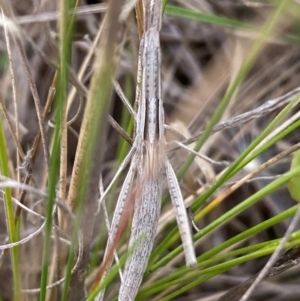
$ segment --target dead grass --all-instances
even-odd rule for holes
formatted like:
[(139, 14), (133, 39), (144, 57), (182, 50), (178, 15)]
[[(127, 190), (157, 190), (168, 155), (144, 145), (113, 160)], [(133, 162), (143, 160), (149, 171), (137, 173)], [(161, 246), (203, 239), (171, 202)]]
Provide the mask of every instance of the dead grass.
[[(236, 74), (257, 36), (256, 32), (249, 29), (233, 29), (166, 15), (163, 20), (161, 39), (162, 45), (162, 64), (163, 94), (167, 122), (188, 138), (202, 131), (232, 79)], [(299, 45), (287, 42), (278, 37), (281, 33), (299, 38), (295, 29), (299, 25), (290, 13), (290, 18), (284, 17), (257, 60), (249, 74), (234, 96), (222, 119), (224, 121), (255, 108), (272, 99), (277, 98), (298, 87), (300, 80), (300, 58)], [(57, 11), (53, 1), (25, 1), (9, 1), (23, 31), (21, 39), (40, 102), (42, 114), (54, 76), (55, 70), (28, 41), (24, 34), (31, 38), (39, 49), (52, 60), (56, 62), (58, 46), (56, 16), (43, 20), (44, 14)], [(0, 90), (12, 123), (19, 121), (17, 139), (26, 155), (32, 148), (40, 127), (29, 82), (16, 44), (11, 39), (11, 57), (14, 75), (18, 116), (14, 107), (13, 88), (10, 70), (7, 66), (7, 51), (2, 28), (0, 52), (2, 60)], [(235, 218), (199, 244), (195, 244), (197, 254), (201, 254), (241, 232), (295, 205), (285, 188), (270, 195)], [(278, 113), (279, 109), (252, 121), (212, 135), (206, 142), (200, 153), (214, 160), (233, 162), (238, 156)], [(135, 17), (132, 13), (122, 28), (116, 35), (119, 42), (116, 55), (118, 63), (115, 77), (133, 104), (138, 56), (138, 33)], [(89, 89), (94, 59), (89, 60), (82, 78), (79, 74), (80, 66), (87, 56), (103, 19), (103, 12), (81, 14), (76, 21), (76, 29), (72, 52), (72, 70), (85, 88)], [(273, 8), (269, 5), (255, 6), (259, 1), (190, 1), (173, 1), (181, 6), (234, 18), (259, 27)], [(267, 259), (263, 258), (243, 264), (191, 290), (183, 297), (175, 300), (216, 300), (217, 295), (260, 271)], [(37, 149), (36, 161), (24, 170), (20, 168), (24, 159), (17, 155), (16, 144), (5, 121), (5, 132), (8, 144), (9, 163), (11, 178), (23, 182), (29, 172), (31, 177), (27, 184), (42, 191), (47, 191), (47, 161), (41, 144)], [(197, 224), (200, 229), (270, 182), (270, 178), (275, 177), (289, 170), (290, 158), (288, 157), (265, 171), (260, 175), (266, 177), (244, 184)], [(251, 300), (267, 301), (286, 300), (299, 300), (299, 267), (295, 267), (258, 286)], [(39, 288), (43, 237), (41, 233), (20, 247), (20, 272), (23, 289)], [(182, 182), (182, 191), (186, 198), (192, 197), (203, 186), (212, 184), (223, 168), (195, 160)], [(110, 126), (107, 130), (107, 138), (102, 140), (103, 156), (102, 170), (104, 187), (110, 182), (115, 172), (115, 167), (123, 138)], [(84, 110), (80, 110), (79, 114), (68, 130), (67, 153), (67, 192), (69, 187)], [(244, 169), (243, 173), (248, 173), (276, 154), (299, 142), (299, 130), (296, 130), (267, 151)], [(12, 301), (12, 278), (8, 251), (0, 259), (0, 296), (3, 301)], [(97, 235), (101, 232), (100, 247), (94, 263), (98, 266), (101, 262), (105, 245), (106, 232), (103, 213), (95, 215), (96, 220), (92, 235), (92, 248), (97, 245)], [(286, 220), (252, 237), (247, 241), (249, 245), (282, 237), (290, 221)], [(42, 220), (22, 210), (21, 215), (21, 238), (26, 237), (42, 224)], [(44, 198), (34, 193), (27, 193), (23, 200), (24, 204), (41, 215), (45, 214)], [(125, 109), (117, 95), (113, 93), (112, 117), (127, 130), (128, 123), (124, 122)], [(7, 230), (5, 220), (3, 202), (0, 202), (0, 245), (6, 244)], [(85, 105), (87, 95), (77, 92), (69, 109), (68, 120), (77, 114), (81, 97)], [(178, 150), (171, 154), (173, 167), (179, 168), (188, 154), (186, 150)], [(48, 122), (52, 117), (53, 112), (46, 112), (44, 122), (46, 142), (50, 148), (52, 130)], [(51, 247), (52, 256), (63, 249), (55, 238)], [(52, 274), (53, 280), (60, 279), (64, 273), (63, 265)], [(56, 289), (47, 300), (60, 300), (60, 290)], [(173, 266), (169, 265), (159, 271), (160, 276), (172, 272)], [(106, 202), (111, 215), (116, 198), (112, 197)], [(38, 300), (37, 294), (29, 295), (24, 293), (22, 300)], [(162, 212), (162, 225), (169, 212), (171, 208), (168, 204)], [(21, 188), (14, 188), (13, 195), (19, 200)], [(103, 8), (103, 4), (95, 6), (89, 0), (91, 8)], [(161, 240), (165, 233), (159, 233), (157, 240)], [(299, 111), (299, 104), (290, 115)], [(148, 300), (160, 300), (157, 296)], [(51, 265), (56, 262), (51, 256)], [(150, 280), (156, 279), (157, 273)]]

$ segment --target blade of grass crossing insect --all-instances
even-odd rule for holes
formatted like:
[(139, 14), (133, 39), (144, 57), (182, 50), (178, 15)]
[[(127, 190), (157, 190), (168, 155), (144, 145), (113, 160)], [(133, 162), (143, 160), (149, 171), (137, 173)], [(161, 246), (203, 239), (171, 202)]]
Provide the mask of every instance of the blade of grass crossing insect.
[(86, 300), (87, 301), (94, 301), (98, 300), (97, 297), (101, 291), (102, 290), (114, 280), (118, 273), (120, 267), (122, 267), (123, 267), (127, 258), (127, 256), (123, 256), (120, 260), (120, 266), (114, 265), (107, 275), (105, 279), (98, 284), (94, 291), (91, 292)]

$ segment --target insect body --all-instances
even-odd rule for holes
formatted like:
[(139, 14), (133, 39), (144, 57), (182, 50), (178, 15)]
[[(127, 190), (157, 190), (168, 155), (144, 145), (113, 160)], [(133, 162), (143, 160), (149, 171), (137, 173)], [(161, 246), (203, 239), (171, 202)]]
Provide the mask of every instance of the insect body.
[[(141, 88), (140, 99), (138, 99), (138, 110), (136, 118), (136, 130), (133, 146), (127, 160), (131, 159), (131, 164), (119, 196), (111, 227), (107, 249), (116, 238), (118, 227), (126, 209), (126, 203), (128, 202), (135, 178), (136, 190), (129, 248), (132, 252), (126, 262), (119, 294), (119, 301), (129, 301), (134, 300), (141, 284), (146, 267), (153, 247), (161, 206), (163, 173), (166, 173), (169, 190), (171, 197), (184, 248), (187, 266), (195, 266), (197, 262), (195, 256), (189, 222), (176, 176), (166, 154), (165, 147), (166, 143), (164, 133), (164, 117), (163, 102), (161, 96), (161, 76), (160, 71), (161, 59), (159, 35), (161, 10), (162, 5), (161, 0), (144, 1), (146, 16), (145, 32), (140, 44)], [(104, 292), (102, 291), (96, 299), (102, 300)]]

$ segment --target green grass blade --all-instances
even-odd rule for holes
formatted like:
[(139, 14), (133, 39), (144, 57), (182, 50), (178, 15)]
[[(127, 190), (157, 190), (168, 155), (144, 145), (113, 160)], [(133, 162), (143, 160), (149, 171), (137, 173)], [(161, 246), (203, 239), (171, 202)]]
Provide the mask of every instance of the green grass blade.
[[(269, 18), (263, 27), (261, 33), (249, 52), (248, 56), (245, 59), (236, 77), (231, 83), (228, 88), (224, 96), (207, 125), (203, 133), (200, 137), (195, 146), (194, 150), (198, 152), (208, 138), (213, 128), (217, 123), (220, 119), (224, 111), (225, 110), (234, 94), (252, 67), (255, 60), (265, 44), (266, 40), (271, 33), (278, 21), (288, 1), (284, 0), (285, 1), (281, 1), (277, 8), (274, 12)], [(186, 161), (179, 173), (177, 178), (181, 179), (194, 160), (196, 154), (191, 154)]]
[(88, 249), (90, 245), (92, 237), (92, 227), (94, 223), (95, 211), (97, 204), (97, 196), (101, 165), (104, 154), (106, 135), (107, 120), (110, 104), (110, 98), (112, 90), (112, 79), (114, 76), (116, 66), (115, 53), (115, 48), (117, 40), (117, 32), (119, 27), (119, 23), (114, 21), (118, 18), (121, 8), (121, 1), (116, 1), (113, 5), (110, 3), (102, 24), (101, 37), (96, 49), (96, 56), (94, 64), (94, 71), (92, 76), (83, 119), (81, 127), (70, 187), (68, 201), (76, 211), (76, 222), (72, 232), (72, 243), (68, 261), (67, 273), (66, 277), (70, 277), (73, 266), (75, 245), (79, 230), (87, 232), (86, 228), (90, 226), (89, 233), (84, 233), (83, 241), (83, 260), (81, 260), (79, 268), (75, 271), (70, 282), (72, 286), (69, 290), (69, 283), (65, 280), (63, 300), (67, 300), (66, 297), (76, 300), (84, 293), (84, 280), (81, 276), (82, 271), (86, 272), (88, 267)]
[[(215, 220), (207, 226), (200, 232), (194, 235), (194, 240), (198, 240), (208, 234), (217, 229), (222, 225), (223, 225), (227, 222), (232, 218), (248, 208), (260, 200), (267, 195), (273, 192), (277, 189), (286, 184), (289, 179), (295, 175), (299, 174), (300, 170), (300, 166), (287, 173), (281, 177), (275, 180), (263, 188), (235, 207), (223, 214), (222, 216)], [(183, 250), (182, 246), (181, 246), (168, 253), (168, 255), (163, 258), (151, 267), (151, 270), (154, 271), (163, 266), (173, 258), (182, 252)]]
[[(221, 27), (221, 28), (238, 29), (247, 31), (258, 32), (260, 28), (258, 26), (242, 21), (235, 19), (217, 15), (213, 14), (204, 13), (186, 8), (184, 8), (177, 6), (169, 5), (165, 5), (165, 13), (171, 16), (193, 20)], [(295, 45), (300, 46), (300, 41), (299, 36), (297, 32), (293, 34), (289, 33), (282, 34), (279, 38), (281, 41), (291, 45)], [(299, 10), (297, 6), (292, 9), (292, 4), (290, 3), (288, 8), (290, 13), (295, 15), (299, 14)], [(294, 23), (297, 25), (297, 22)]]
[(257, 32), (258, 28), (244, 22), (237, 20), (224, 17), (211, 14), (209, 14), (198, 12), (188, 9), (176, 6), (170, 5), (166, 5), (165, 9), (165, 13), (169, 15), (187, 19), (194, 20), (224, 27), (233, 28), (251, 28)]
[[(293, 101), (281, 111), (267, 127), (247, 148), (230, 166), (222, 175), (215, 184), (199, 197), (193, 204), (192, 209), (194, 210), (200, 207), (207, 199), (209, 197), (223, 184), (230, 178), (250, 162), (255, 158), (262, 153), (262, 151), (266, 149), (264, 144), (263, 146), (263, 150), (257, 150), (255, 153), (255, 157), (250, 155), (251, 151), (255, 149), (259, 144), (282, 120), (290, 111), (294, 106), (298, 99), (296, 99)], [(283, 136), (279, 134), (281, 138)], [(247, 158), (247, 160), (243, 159)], [(249, 156), (249, 158), (246, 157)]]
[[(300, 175), (296, 175), (290, 179), (288, 183), (288, 189), (291, 196), (295, 201), (300, 202)], [(294, 153), (293, 158), (291, 164), (291, 171), (294, 167), (295, 168), (300, 166), (300, 150), (299, 150)]]
[[(271, 246), (274, 244), (277, 245), (280, 239), (278, 239), (271, 241), (265, 242), (235, 250), (228, 253), (223, 254), (226, 249), (251, 237), (258, 233), (263, 231), (284, 220), (291, 217), (295, 214), (297, 210), (296, 206), (291, 208), (261, 223), (237, 235), (217, 246), (206, 252), (198, 257), (198, 267), (201, 268), (214, 264), (227, 258), (243, 255), (243, 254), (255, 251), (264, 247)], [(182, 267), (173, 273), (161, 279), (156, 281), (145, 289), (141, 291), (141, 295), (144, 296), (142, 292), (153, 292), (158, 292), (160, 291), (159, 287), (165, 284), (168, 284), (175, 279), (178, 279), (182, 277), (190, 271), (192, 271), (185, 267)], [(292, 239), (300, 239), (300, 233), (299, 231), (292, 234)], [(222, 252), (222, 255), (215, 256), (221, 252)]]
[[(11, 188), (7, 187), (4, 190), (4, 202), (6, 221), (8, 232), (9, 239), (10, 243), (14, 243), (18, 241), (18, 235), (14, 219), (14, 214), (13, 203), (12, 199)], [(10, 253), (12, 265), (13, 279), (13, 295), (14, 301), (18, 301), (21, 300), (21, 290), (20, 292), (21, 286), (20, 280), (19, 261), (19, 248), (20, 247), (16, 246), (10, 249)], [(0, 115), (0, 166), (2, 175), (9, 178), (9, 174), (8, 159), (6, 151), (7, 150), (5, 137), (3, 129), (2, 115)]]
[[(298, 101), (298, 96), (296, 96), (294, 100), (285, 107), (267, 127), (247, 148), (231, 165), (221, 176), (216, 183), (195, 200), (191, 208), (195, 210), (199, 208), (216, 190), (236, 173), (271, 146), (291, 132), (300, 126), (300, 121), (295, 122), (287, 128), (283, 130), (277, 135), (269, 141), (265, 143), (256, 150), (251, 153), (259, 144), (282, 120), (290, 111), (295, 105)], [(179, 239), (179, 234), (177, 228), (174, 228), (165, 238), (163, 242), (156, 248), (152, 254), (151, 261), (160, 254), (167, 248), (175, 241)], [(195, 217), (196, 222), (198, 220), (197, 215)]]
[(67, 96), (68, 80), (68, 67), (70, 62), (71, 50), (72, 24), (71, 20), (72, 16), (68, 13), (70, 9), (74, 9), (75, 4), (75, 0), (61, 1), (60, 12), (61, 14), (59, 26), (59, 37), (60, 41), (59, 46), (59, 65), (57, 89), (54, 106), (55, 106), (56, 118), (56, 125), (54, 131), (53, 137), (52, 154), (50, 160), (48, 195), (46, 214), (45, 234), (42, 259), (42, 269), (40, 289), (41, 289), (40, 297), (40, 301), (46, 300), (46, 290), (48, 275), (49, 260), (50, 256), (51, 236), (52, 228), (53, 210), (56, 194), (56, 189), (60, 160), (60, 148), (61, 128), (63, 120), (63, 114)]

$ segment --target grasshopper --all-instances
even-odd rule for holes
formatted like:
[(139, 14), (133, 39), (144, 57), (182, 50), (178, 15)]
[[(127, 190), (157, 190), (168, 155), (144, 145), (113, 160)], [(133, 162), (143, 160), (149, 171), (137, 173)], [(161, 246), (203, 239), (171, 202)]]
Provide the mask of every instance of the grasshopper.
[[(137, 189), (135, 194), (134, 207), (129, 247), (133, 251), (126, 262), (122, 277), (122, 281), (119, 293), (119, 301), (125, 301), (134, 300), (141, 284), (146, 267), (152, 250), (160, 213), (162, 194), (162, 185), (164, 173), (166, 174), (168, 186), (176, 217), (184, 249), (186, 264), (191, 267), (197, 264), (189, 222), (179, 185), (176, 176), (167, 156), (164, 123), (164, 111), (161, 93), (161, 75), (160, 68), (161, 64), (160, 33), (162, 9), (162, 0), (143, 0), (145, 16), (145, 30), (140, 43), (140, 51), (139, 66), (141, 77), (140, 85), (137, 89), (137, 98), (138, 108), (136, 118), (135, 136), (132, 148), (125, 160), (122, 168), (131, 161), (130, 167), (119, 196), (113, 218), (105, 256), (109, 253), (110, 248), (118, 235), (118, 230), (132, 191), (134, 179)], [(95, 299), (102, 300), (104, 293), (103, 289)], [(106, 271), (110, 268), (111, 260), (106, 266)], [(100, 201), (106, 196), (103, 194)]]

